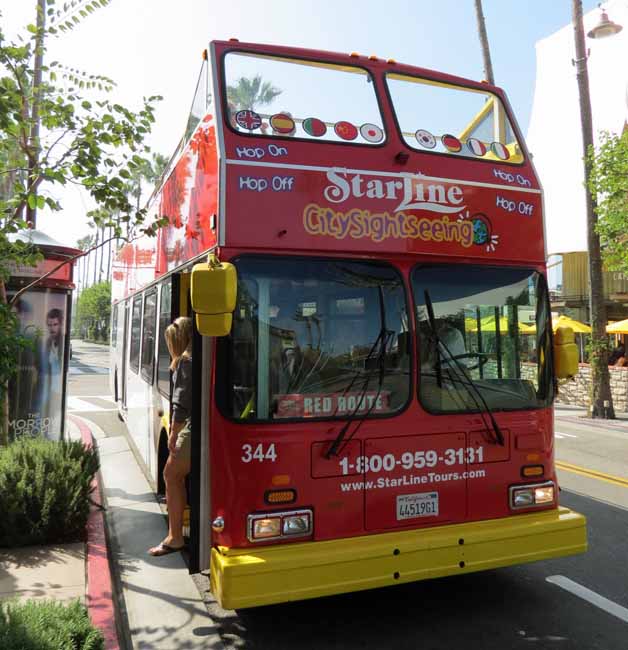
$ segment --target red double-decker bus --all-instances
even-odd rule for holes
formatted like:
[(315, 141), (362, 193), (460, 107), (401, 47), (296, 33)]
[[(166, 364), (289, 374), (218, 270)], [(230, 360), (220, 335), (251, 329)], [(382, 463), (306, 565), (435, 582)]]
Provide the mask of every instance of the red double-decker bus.
[[(392, 585), (578, 553), (586, 549), (586, 519), (558, 504), (552, 408), (558, 377), (572, 373), (570, 331), (553, 339), (546, 276), (541, 186), (504, 93), (492, 86), (379, 58), (234, 42), (211, 43), (182, 143), (150, 205), (151, 214), (171, 219), (155, 239), (127, 244), (114, 264), (114, 323), (112, 338), (112, 386), (135, 448), (160, 491), (166, 452), (171, 375), (162, 331), (178, 314), (196, 315), (194, 351), (193, 465), (190, 484), (192, 571), (210, 566), (212, 592), (224, 608), (239, 608)], [(208, 288), (203, 279), (229, 267), (238, 281)]]

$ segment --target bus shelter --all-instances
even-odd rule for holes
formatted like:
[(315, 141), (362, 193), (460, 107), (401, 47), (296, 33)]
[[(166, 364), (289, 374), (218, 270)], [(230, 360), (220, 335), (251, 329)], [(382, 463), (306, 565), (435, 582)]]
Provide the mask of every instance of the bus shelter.
[(71, 305), (71, 294), (73, 287), (73, 265), (70, 260), (81, 251), (61, 244), (40, 231), (32, 230), (20, 235), (20, 239), (32, 244), (44, 257), (36, 266), (15, 266), (7, 286), (7, 293), (9, 301), (22, 289), (54, 269), (64, 260), (68, 262), (20, 295), (14, 303), (14, 308), (19, 321), (20, 334), (28, 340), (18, 357), (18, 371), (9, 384), (9, 440), (14, 440), (24, 437), (42, 437), (53, 440), (61, 440), (64, 434), (64, 420), (67, 372), (69, 356)]

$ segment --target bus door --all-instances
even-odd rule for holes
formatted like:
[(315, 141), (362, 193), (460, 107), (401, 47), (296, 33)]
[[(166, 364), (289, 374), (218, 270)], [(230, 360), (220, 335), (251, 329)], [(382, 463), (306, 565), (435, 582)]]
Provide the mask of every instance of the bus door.
[(209, 569), (210, 549), (209, 502), (209, 423), (210, 419), (209, 398), (211, 391), (212, 339), (201, 336), (196, 327), (195, 315), (191, 308), (190, 289), (191, 274), (187, 272), (178, 274), (173, 277), (173, 318), (180, 316), (190, 316), (193, 326), (192, 365), (192, 399), (191, 428), (192, 461), (190, 474), (187, 482), (189, 522), (189, 572), (194, 573)]
[(210, 453), (209, 435), (212, 356), (213, 338), (201, 336), (197, 329), (193, 312), (191, 312), (194, 323), (193, 356), (193, 380), (194, 390), (192, 420), (192, 462), (189, 483), (190, 529), (190, 548), (189, 569), (190, 573), (197, 573), (204, 570), (209, 570), (210, 556)]

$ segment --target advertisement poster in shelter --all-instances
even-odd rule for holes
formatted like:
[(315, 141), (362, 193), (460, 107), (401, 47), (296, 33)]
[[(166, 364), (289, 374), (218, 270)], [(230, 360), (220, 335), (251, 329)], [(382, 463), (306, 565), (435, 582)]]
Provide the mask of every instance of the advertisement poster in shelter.
[(67, 324), (67, 293), (45, 290), (27, 292), (19, 297), (15, 307), (21, 334), (28, 341), (18, 356), (18, 370), (9, 384), (9, 434), (11, 441), (26, 437), (41, 437), (52, 440), (60, 440), (62, 431), (64, 382), (65, 378), (64, 355)]

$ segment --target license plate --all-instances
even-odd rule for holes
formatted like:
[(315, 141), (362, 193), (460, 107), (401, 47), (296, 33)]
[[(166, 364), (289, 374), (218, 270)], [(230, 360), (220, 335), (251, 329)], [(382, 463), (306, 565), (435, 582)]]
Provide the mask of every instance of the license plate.
[(422, 493), (402, 495), (396, 496), (397, 516), (397, 520), (401, 520), (425, 517), (438, 516), (439, 512), (438, 492), (430, 492), (428, 493)]

